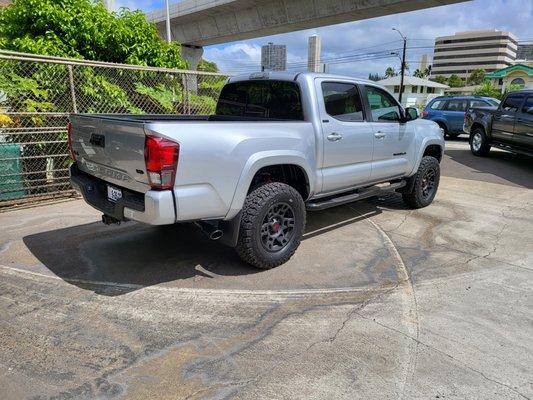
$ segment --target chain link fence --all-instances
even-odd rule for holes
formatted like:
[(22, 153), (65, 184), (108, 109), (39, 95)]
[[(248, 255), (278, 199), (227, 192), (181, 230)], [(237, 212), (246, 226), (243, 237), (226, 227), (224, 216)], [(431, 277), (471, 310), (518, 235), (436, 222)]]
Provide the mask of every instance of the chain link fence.
[(70, 157), (68, 151), (66, 127), (70, 113), (107, 113), (172, 114), (210, 114), (214, 112), (218, 96), (227, 76), (215, 73), (188, 71), (67, 59), (10, 52), (0, 50), (0, 208), (55, 198), (76, 195), (69, 183), (69, 171)]

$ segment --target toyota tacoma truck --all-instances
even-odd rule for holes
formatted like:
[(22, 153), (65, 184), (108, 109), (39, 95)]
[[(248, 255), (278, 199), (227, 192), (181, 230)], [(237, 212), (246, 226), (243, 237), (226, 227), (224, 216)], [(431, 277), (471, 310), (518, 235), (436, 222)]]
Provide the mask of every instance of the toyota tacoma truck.
[(464, 116), (464, 123), (463, 128), (464, 132), (469, 134), (471, 152), (476, 156), (487, 156), (492, 146), (515, 153), (533, 156), (533, 90), (521, 90), (508, 93), (498, 107), (475, 107), (468, 109)]
[(443, 132), (435, 122), (418, 119), (416, 109), (403, 109), (388, 91), (370, 81), (325, 74), (269, 72), (229, 78), (221, 92), (214, 115), (204, 116), (118, 115), (71, 115), (68, 129), (69, 146), (74, 162), (71, 167), (71, 182), (89, 204), (103, 213), (102, 220), (107, 224), (130, 220), (153, 225), (194, 222), (212, 239), (234, 247), (244, 261), (258, 268), (269, 269), (286, 262), (298, 248), (304, 231), (307, 211), (320, 210), (389, 192), (400, 192), (408, 206), (415, 208), (428, 206), (436, 196), (444, 147)]

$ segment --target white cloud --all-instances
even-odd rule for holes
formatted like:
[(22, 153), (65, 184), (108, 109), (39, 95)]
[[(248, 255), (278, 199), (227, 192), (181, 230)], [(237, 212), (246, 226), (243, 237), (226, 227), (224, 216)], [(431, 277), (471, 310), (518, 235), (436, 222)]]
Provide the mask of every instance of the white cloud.
[[(360, 53), (376, 52), (389, 49), (399, 51), (402, 44), (397, 32), (392, 31), (392, 26), (400, 29), (409, 39), (409, 48), (407, 58), (412, 71), (418, 67), (418, 62), (422, 54), (426, 53), (431, 56), (435, 37), (452, 34), (458, 31), (493, 28), (511, 31), (521, 39), (533, 39), (533, 2), (529, 0), (478, 0), (470, 2), (462, 3), (337, 25), (295, 32), (222, 45), (206, 47), (205, 57), (217, 62), (221, 70), (226, 72), (243, 71), (247, 67), (254, 71), (258, 70), (260, 63), (260, 46), (269, 42), (288, 45), (288, 63), (304, 70), (307, 57), (307, 38), (314, 33), (319, 34), (322, 39), (322, 59), (332, 59), (347, 54), (358, 54), (357, 49), (364, 49)], [(400, 62), (397, 57), (392, 56), (388, 59), (337, 64), (332, 64), (328, 67), (331, 72), (366, 77), (371, 72), (383, 73), (387, 66), (399, 68)], [(248, 51), (234, 51), (238, 49), (251, 49), (255, 51), (253, 58)]]
[[(286, 44), (288, 51), (288, 64), (305, 70), (307, 57), (307, 38), (314, 33), (319, 34), (322, 39), (322, 59), (331, 59), (348, 54), (355, 54), (357, 49), (367, 49), (359, 51), (365, 53), (390, 49), (398, 51), (402, 43), (397, 33), (390, 30), (394, 26), (401, 30), (409, 39), (408, 60), (412, 70), (417, 68), (418, 61), (423, 53), (431, 55), (435, 37), (452, 34), (458, 31), (492, 28), (511, 31), (521, 39), (533, 39), (533, 0), (476, 0), (461, 3), (349, 23), (301, 31), (221, 45), (205, 47), (204, 57), (217, 62), (221, 70), (225, 72), (257, 71), (260, 67), (260, 46), (271, 41), (278, 44)], [(396, 56), (387, 59), (337, 64), (331, 64), (328, 69), (333, 72), (365, 77), (371, 72), (383, 73), (387, 66), (399, 67), (400, 61)], [(146, 11), (164, 7), (164, 0), (115, 0), (115, 7), (126, 6), (132, 9), (142, 9)], [(170, 0), (174, 4), (180, 0)], [(414, 49), (413, 47), (428, 47)]]

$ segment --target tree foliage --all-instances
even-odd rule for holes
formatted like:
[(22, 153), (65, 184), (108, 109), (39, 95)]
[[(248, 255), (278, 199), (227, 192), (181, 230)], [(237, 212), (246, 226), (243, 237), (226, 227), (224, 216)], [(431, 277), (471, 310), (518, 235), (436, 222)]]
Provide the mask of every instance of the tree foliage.
[(436, 76), (430, 79), (433, 80), (435, 82), (442, 84), (447, 84), (448, 80), (445, 76), (439, 75)]
[(374, 73), (369, 73), (368, 79), (373, 81), (377, 81), (381, 80), (386, 78), (382, 76), (381, 77), (378, 73), (372, 74)]
[(123, 8), (117, 12), (109, 12), (102, 3), (89, 0), (15, 0), (11, 5), (0, 9), (0, 44), (2, 48), (14, 51), (128, 64), (175, 68), (186, 68), (186, 62), (182, 59), (180, 45), (174, 42), (169, 44), (159, 38), (155, 25), (146, 21), (144, 14), (140, 11), (133, 11)]
[(453, 88), (456, 87), (460, 87), (464, 86), (464, 82), (462, 78), (455, 74), (454, 74), (449, 77), (447, 82), (449, 86)]
[(385, 77), (389, 78), (397, 76), (398, 74), (394, 68), (392, 67), (388, 67), (385, 72)]
[(467, 79), (467, 84), (472, 85), (480, 85), (485, 79), (486, 72), (484, 69), (480, 68), (481, 69), (477, 69), (473, 70)]
[(508, 92), (516, 91), (521, 89), (521, 85), (511, 85), (505, 88), (504, 92), (494, 86), (493, 82), (489, 80), (486, 80), (481, 83), (481, 85), (473, 91), (473, 95), (488, 97), (496, 98), (501, 100)]

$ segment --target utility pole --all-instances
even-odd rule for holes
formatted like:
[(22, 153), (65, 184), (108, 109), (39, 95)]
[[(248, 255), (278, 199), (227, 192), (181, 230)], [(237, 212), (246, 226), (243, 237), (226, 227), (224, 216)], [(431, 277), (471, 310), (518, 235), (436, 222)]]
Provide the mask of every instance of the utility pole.
[(165, 0), (166, 6), (166, 25), (167, 41), (170, 45), (172, 39), (171, 35), (170, 22), (170, 9), (169, 0)]
[(402, 101), (402, 97), (404, 89), (404, 80), (406, 65), (406, 60), (405, 62), (406, 55), (406, 51), (407, 39), (398, 29), (394, 28), (391, 29), (394, 30), (398, 32), (399, 33), (403, 40), (403, 51), (401, 65), (401, 77), (400, 86), (399, 99), (400, 105)]

